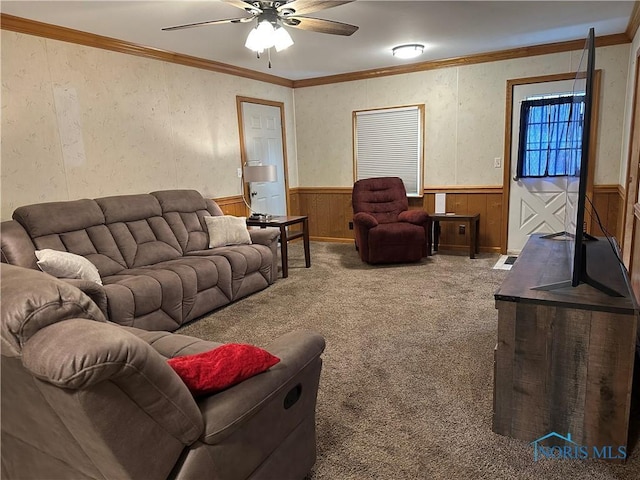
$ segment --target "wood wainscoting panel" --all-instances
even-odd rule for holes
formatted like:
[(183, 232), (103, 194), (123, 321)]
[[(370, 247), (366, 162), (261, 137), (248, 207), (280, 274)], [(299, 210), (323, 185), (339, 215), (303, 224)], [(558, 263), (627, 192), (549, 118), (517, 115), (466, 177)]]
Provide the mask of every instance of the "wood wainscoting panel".
[[(351, 200), (352, 187), (300, 187), (290, 189), (291, 215), (308, 215), (311, 240), (351, 242), (354, 238), (354, 232), (348, 228), (353, 216)], [(500, 250), (500, 232), (502, 213), (502, 187), (454, 186), (426, 189), (422, 198), (409, 197), (409, 208), (414, 209), (422, 209), (433, 214), (435, 203), (435, 193), (447, 193), (447, 211), (463, 214), (480, 213), (480, 252), (496, 252)], [(458, 224), (446, 222), (441, 224), (442, 230), (440, 241), (441, 249), (467, 251), (470, 238), (469, 232), (465, 231), (464, 235), (458, 234)]]
[(300, 187), (291, 190), (291, 197), (297, 197), (290, 203), (297, 206), (297, 211), (292, 211), (292, 215), (307, 215), (309, 219), (309, 231), (311, 240), (345, 242), (351, 242), (354, 238), (353, 231), (349, 229), (349, 223), (353, 218), (351, 201), (352, 187), (334, 187), (330, 188), (314, 187)]
[(248, 210), (241, 196), (237, 195), (238, 196), (221, 197), (213, 199), (218, 205), (221, 209), (225, 215), (244, 216), (248, 215)]
[[(499, 252), (503, 202), (502, 187), (455, 186), (449, 187), (425, 188), (425, 199), (424, 203), (426, 211), (433, 213), (435, 209), (435, 193), (446, 193), (446, 212), (458, 214), (480, 214), (479, 227), (480, 227), (479, 244), (481, 252)], [(470, 234), (465, 227), (464, 234), (459, 233), (459, 227), (465, 223), (445, 222), (440, 224), (441, 228), (439, 248), (445, 250), (454, 250), (467, 251), (470, 239)]]
[[(446, 211), (459, 214), (480, 214), (480, 230), (479, 243), (481, 252), (499, 252), (501, 248), (502, 211), (504, 206), (502, 187), (494, 186), (445, 186), (425, 188), (423, 197), (418, 198), (414, 197), (409, 198), (409, 208), (414, 209), (423, 209), (432, 214), (435, 210), (435, 193), (446, 193)], [(321, 241), (352, 242), (355, 234), (348, 228), (353, 216), (351, 200), (352, 187), (295, 187), (289, 189), (289, 215), (308, 215), (311, 240)], [(606, 229), (619, 239), (621, 223), (620, 214), (624, 197), (618, 185), (594, 185), (593, 203)], [(441, 226), (440, 247), (443, 250), (467, 251), (470, 235), (466, 228), (464, 234), (459, 233), (459, 224), (454, 222), (443, 222)], [(247, 216), (247, 210), (240, 195), (214, 199), (226, 215)], [(592, 234), (599, 237), (603, 235), (594, 216), (589, 220)]]
[(640, 222), (640, 203), (635, 203), (633, 211), (633, 233), (631, 245), (632, 250), (630, 259), (629, 272), (632, 287), (637, 299), (640, 299)]
[[(621, 234), (621, 215), (624, 199), (624, 194), (621, 195), (621, 190), (618, 185), (594, 185), (593, 200), (593, 204), (602, 224), (609, 234), (617, 238), (620, 244)], [(589, 233), (594, 236), (604, 236), (605, 234), (600, 227), (597, 216), (593, 213), (590, 219), (586, 217), (585, 221), (590, 228)]]

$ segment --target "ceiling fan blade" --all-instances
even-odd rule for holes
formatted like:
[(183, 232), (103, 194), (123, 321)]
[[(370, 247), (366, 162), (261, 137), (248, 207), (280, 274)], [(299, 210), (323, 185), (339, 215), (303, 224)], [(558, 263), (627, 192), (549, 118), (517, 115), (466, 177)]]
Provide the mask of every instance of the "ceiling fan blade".
[(338, 6), (344, 4), (350, 3), (355, 0), (344, 0), (340, 1), (326, 0), (294, 0), (278, 7), (277, 10), (286, 16), (288, 10), (294, 11), (289, 15), (304, 15), (318, 11)]
[(256, 17), (243, 17), (241, 18), (237, 18), (216, 20), (210, 21), (198, 22), (194, 23), (162, 28), (163, 31), (170, 31), (189, 28), (210, 25), (230, 23), (246, 23), (254, 20)]
[(322, 33), (338, 35), (349, 36), (356, 32), (359, 27), (352, 25), (329, 20), (311, 18), (307, 17), (299, 17), (286, 17), (282, 19), (283, 23), (290, 27)]
[(259, 2), (255, 1), (233, 0), (220, 0), (223, 2), (248, 11), (255, 11), (258, 13), (263, 13), (259, 6)]

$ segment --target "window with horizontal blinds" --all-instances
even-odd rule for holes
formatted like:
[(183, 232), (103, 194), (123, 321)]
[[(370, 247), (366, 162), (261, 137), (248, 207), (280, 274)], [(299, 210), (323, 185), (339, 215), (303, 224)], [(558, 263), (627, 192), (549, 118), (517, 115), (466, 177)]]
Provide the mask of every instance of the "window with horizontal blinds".
[(354, 162), (355, 180), (367, 178), (392, 176), (399, 177), (403, 180), (408, 196), (423, 196), (423, 117), (424, 105), (415, 105), (411, 106), (354, 112)]

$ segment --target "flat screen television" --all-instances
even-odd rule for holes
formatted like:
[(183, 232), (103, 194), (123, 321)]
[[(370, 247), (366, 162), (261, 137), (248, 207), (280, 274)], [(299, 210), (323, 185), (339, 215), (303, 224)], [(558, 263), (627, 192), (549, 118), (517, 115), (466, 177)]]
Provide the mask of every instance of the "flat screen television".
[(594, 96), (595, 48), (595, 33), (592, 27), (588, 34), (574, 81), (573, 96), (566, 133), (566, 144), (580, 142), (581, 147), (568, 160), (570, 164), (569, 171), (574, 173), (567, 176), (564, 232), (548, 236), (550, 237), (561, 235), (565, 237), (571, 278), (565, 281), (537, 287), (539, 289), (550, 290), (567, 286), (577, 286), (584, 282), (611, 296), (624, 296), (589, 273), (587, 268), (588, 242), (599, 241), (585, 232), (585, 219), (587, 196), (587, 180), (590, 152), (590, 137)]

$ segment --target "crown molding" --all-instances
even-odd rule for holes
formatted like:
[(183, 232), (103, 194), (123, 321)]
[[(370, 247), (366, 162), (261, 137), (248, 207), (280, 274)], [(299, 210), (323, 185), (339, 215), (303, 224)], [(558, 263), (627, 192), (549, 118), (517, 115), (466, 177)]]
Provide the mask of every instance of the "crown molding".
[[(0, 17), (0, 29), (26, 34), (153, 59), (236, 76), (292, 88), (300, 88), (359, 80), (445, 68), (550, 54), (583, 49), (584, 40), (578, 40), (511, 49), (499, 51), (403, 65), (300, 80), (294, 80), (267, 74), (244, 68), (169, 51), (158, 49), (112, 38), (14, 16), (2, 13)], [(640, 2), (636, 1), (626, 33), (596, 37), (596, 47), (609, 46), (630, 43), (632, 38), (629, 33), (636, 30), (640, 24)]]
[(633, 8), (626, 31), (625, 33), (630, 41), (633, 41), (634, 38), (640, 25), (640, 1), (636, 1)]
[[(463, 66), (489, 62), (565, 52), (584, 49), (585, 39), (524, 47), (439, 60), (430, 61), (398, 66), (375, 69), (336, 75), (293, 81), (293, 88), (299, 88), (375, 78), (392, 75), (404, 74), (451, 67)], [(631, 43), (626, 33), (596, 37), (596, 46), (600, 47)]]
[(26, 34), (118, 52), (158, 60), (251, 79), (287, 87), (293, 87), (292, 80), (222, 63), (191, 56), (145, 46), (112, 38), (54, 25), (22, 18), (2, 13), (0, 17), (0, 29)]

